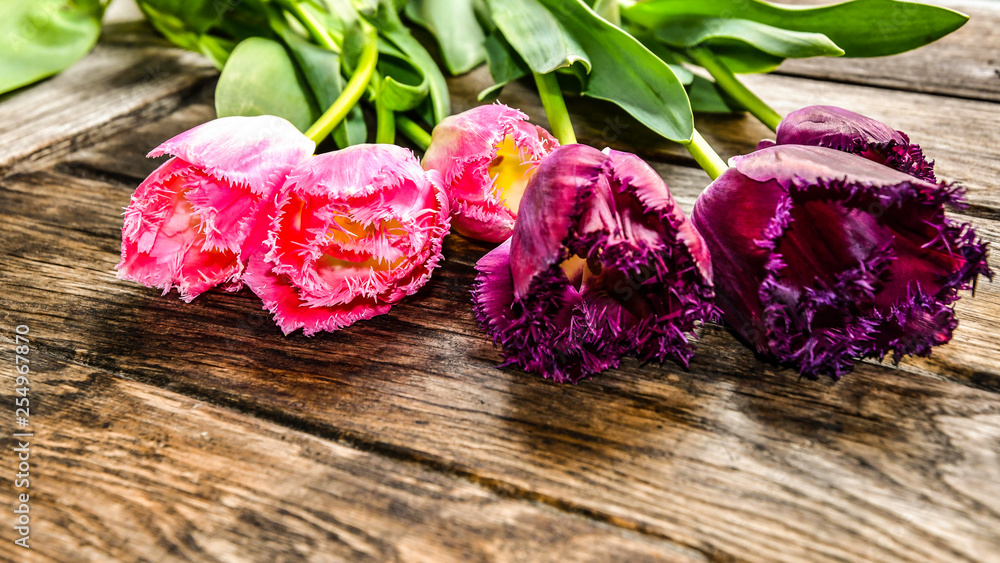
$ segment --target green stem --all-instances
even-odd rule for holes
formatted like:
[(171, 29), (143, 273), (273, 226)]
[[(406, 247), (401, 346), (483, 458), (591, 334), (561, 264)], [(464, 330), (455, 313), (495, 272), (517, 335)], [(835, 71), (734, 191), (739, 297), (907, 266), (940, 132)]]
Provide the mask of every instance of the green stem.
[(367, 39), (356, 69), (339, 97), (327, 111), (306, 131), (305, 135), (318, 144), (341, 122), (361, 98), (373, 76), (378, 59), (378, 46), (375, 28), (368, 28), (367, 33)]
[(551, 72), (546, 74), (533, 73), (541, 100), (553, 133), (561, 145), (573, 144), (577, 142), (570, 117), (563, 98), (555, 73)]
[(682, 143), (699, 164), (709, 175), (714, 180), (723, 174), (728, 169), (727, 165), (696, 129), (693, 132), (692, 140), (685, 143)]
[(334, 52), (340, 53), (340, 48), (325, 30), (321, 22), (317, 21), (315, 17), (304, 9), (297, 1), (291, 0), (283, 3), (291, 12), (295, 17), (307, 30), (312, 37), (316, 41), (325, 48)]
[(432, 140), (432, 136), (418, 124), (414, 121), (403, 115), (396, 115), (396, 127), (421, 150), (425, 152), (429, 147)]
[(376, 72), (372, 78), (371, 85), (375, 92), (374, 99), (374, 103), (376, 111), (376, 135), (375, 142), (378, 144), (394, 144), (396, 131), (395, 114), (385, 103), (382, 94), (382, 77)]
[(710, 73), (719, 87), (752, 114), (773, 131), (775, 132), (783, 117), (774, 110), (745, 86), (714, 53), (704, 47), (695, 47), (687, 50), (688, 56)]

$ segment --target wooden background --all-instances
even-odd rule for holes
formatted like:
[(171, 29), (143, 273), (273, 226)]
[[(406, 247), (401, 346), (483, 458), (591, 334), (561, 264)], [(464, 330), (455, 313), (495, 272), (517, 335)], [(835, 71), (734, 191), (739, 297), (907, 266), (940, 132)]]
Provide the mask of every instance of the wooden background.
[[(111, 20), (95, 52), (62, 75), (0, 100), (0, 334), (5, 428), (13, 428), (13, 330), (27, 324), (32, 336), (31, 551), (14, 546), (12, 525), (4, 522), (0, 559), (15, 561), (481, 561), (1000, 561), (1000, 287), (986, 282), (957, 305), (960, 325), (953, 342), (926, 359), (908, 359), (897, 367), (867, 362), (839, 383), (799, 381), (795, 373), (761, 362), (721, 327), (706, 326), (692, 366), (641, 366), (634, 361), (579, 386), (556, 385), (514, 369), (496, 369), (500, 355), (474, 323), (468, 291), (485, 244), (449, 236), (444, 265), (425, 289), (387, 315), (333, 334), (283, 337), (251, 293), (207, 293), (191, 304), (115, 278), (123, 207), (137, 184), (159, 164), (142, 156), (162, 140), (212, 118), (215, 71), (198, 55), (168, 48), (126, 10)], [(1000, 6), (989, 2), (945, 1), (974, 16), (965, 28), (929, 48), (889, 59), (800, 61), (746, 81), (782, 113), (816, 102), (841, 105), (885, 121), (909, 133), (937, 163), (940, 176), (966, 184), (971, 206), (957, 215), (996, 245), (1000, 229)], [(570, 101), (582, 142), (637, 151), (660, 171), (687, 211), (708, 180), (681, 148), (660, 141), (607, 105)], [(769, 132), (748, 116), (699, 117), (698, 126), (725, 157), (749, 151)], [(450, 81), (456, 112), (468, 108), (489, 77), (483, 69)], [(12, 520), (14, 456), (4, 445), (0, 483), (3, 510)], [(537, 97), (517, 84), (501, 98), (544, 124)]]

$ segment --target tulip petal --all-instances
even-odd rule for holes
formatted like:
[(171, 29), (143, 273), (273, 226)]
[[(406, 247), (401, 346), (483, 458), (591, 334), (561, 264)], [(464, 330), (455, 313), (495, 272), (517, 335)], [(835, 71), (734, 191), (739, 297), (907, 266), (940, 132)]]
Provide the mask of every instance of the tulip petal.
[[(507, 201), (503, 189), (491, 175), (491, 167), (503, 158), (513, 158), (520, 163), (514, 174), (526, 174), (559, 143), (546, 130), (526, 122), (527, 116), (519, 111), (501, 104), (480, 106), (447, 118), (437, 125), (432, 132), (432, 142), (421, 163), (425, 169), (438, 171), (450, 196), (455, 230), (463, 235), (490, 242), (501, 242), (511, 235), (518, 205)], [(517, 155), (499, 155), (500, 148), (516, 151)], [(513, 147), (505, 147), (505, 141)]]
[[(871, 118), (835, 106), (810, 106), (788, 114), (778, 127), (775, 142), (780, 145), (790, 144), (819, 146), (859, 155), (889, 167), (930, 182), (935, 182), (933, 163), (926, 160), (919, 145), (911, 144), (907, 135)], [(766, 140), (758, 148), (765, 148), (775, 143)]]
[(712, 251), (721, 308), (729, 324), (762, 353), (798, 368), (804, 376), (829, 375), (836, 378), (850, 371), (855, 360), (862, 357), (882, 358), (891, 350), (896, 361), (905, 354), (927, 355), (933, 346), (948, 341), (956, 323), (951, 307), (959, 290), (968, 289), (976, 275), (993, 275), (985, 263), (986, 248), (968, 225), (953, 224), (945, 216), (944, 205), (961, 203), (962, 191), (950, 185), (927, 182), (856, 155), (822, 147), (799, 145), (775, 145), (733, 159), (734, 166), (708, 188), (697, 201), (692, 218)]
[(259, 195), (266, 195), (270, 188), (281, 184), (284, 178), (294, 165), (312, 155), (316, 145), (289, 122), (277, 116), (257, 116), (253, 117), (231, 116), (212, 120), (182, 133), (168, 140), (149, 153), (148, 157), (152, 158), (167, 154), (177, 157), (203, 170), (206, 174), (228, 181), (236, 186), (245, 187)]
[[(437, 172), (424, 172), (410, 151), (391, 145), (359, 145), (314, 157), (292, 172), (278, 196), (262, 265), (258, 265), (251, 284), (286, 333), (302, 327), (308, 336), (322, 330), (337, 330), (358, 320), (387, 312), (391, 305), (422, 288), (441, 259), (442, 242), (449, 229), (449, 205)], [(280, 288), (266, 287), (276, 283)]]
[(686, 364), (691, 354), (689, 338), (696, 323), (713, 316), (711, 275), (706, 245), (675, 204), (662, 178), (635, 156), (613, 151), (604, 153), (580, 144), (560, 147), (543, 160), (526, 190), (512, 238), (479, 261), (474, 297), (478, 321), (502, 348), (506, 362), (560, 382), (575, 382), (618, 365), (622, 357), (633, 354), (645, 361), (675, 359)]

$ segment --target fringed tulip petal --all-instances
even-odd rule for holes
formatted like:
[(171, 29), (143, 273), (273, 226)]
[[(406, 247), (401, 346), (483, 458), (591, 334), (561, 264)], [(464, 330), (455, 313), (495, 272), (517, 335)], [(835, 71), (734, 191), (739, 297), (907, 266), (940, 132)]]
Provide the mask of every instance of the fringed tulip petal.
[(897, 361), (906, 354), (928, 355), (932, 346), (948, 342), (957, 323), (951, 308), (959, 290), (968, 289), (977, 275), (993, 275), (986, 264), (986, 248), (969, 226), (952, 223), (945, 215), (944, 205), (960, 203), (962, 192), (949, 185), (931, 183), (852, 154), (822, 147), (778, 144), (732, 160), (735, 166), (707, 188), (696, 204), (692, 218), (712, 252), (719, 303), (728, 323), (760, 352), (796, 367), (807, 378), (825, 374), (836, 378), (850, 371), (857, 357), (882, 358), (891, 351)]
[[(868, 159), (927, 181), (934, 182), (933, 163), (925, 158), (919, 145), (911, 144), (907, 135), (881, 122), (842, 108), (831, 106), (810, 106), (791, 113), (781, 122), (776, 133), (776, 145), (790, 144), (819, 146), (860, 155)], [(765, 148), (775, 143), (765, 141), (759, 148)]]
[(449, 230), (449, 205), (437, 172), (424, 172), (410, 151), (390, 145), (362, 145), (313, 157), (290, 174), (279, 195), (264, 258), (256, 262), (246, 279), (286, 334), (302, 328), (306, 335), (343, 328), (359, 320), (386, 313), (393, 304), (422, 288), (441, 259), (442, 240)]
[(256, 118), (230, 117), (215, 120), (178, 135), (154, 151), (150, 156), (174, 155), (139, 185), (125, 211), (118, 277), (163, 289), (165, 294), (176, 287), (181, 299), (189, 302), (202, 292), (220, 285), (231, 291), (241, 287), (240, 277), (248, 258), (264, 240), (267, 231), (258, 220), (269, 215), (267, 210), (276, 191), (292, 168), (312, 154), (315, 145), (285, 120), (271, 116)]
[(634, 155), (612, 151), (604, 153), (582, 145), (569, 145), (559, 148), (543, 160), (526, 190), (512, 238), (477, 263), (479, 273), (473, 295), (479, 322), (502, 348), (506, 362), (560, 382), (575, 382), (618, 365), (622, 357), (633, 354), (646, 361), (673, 359), (686, 363), (692, 354), (689, 339), (696, 324), (713, 315), (711, 272), (706, 245), (676, 205), (661, 177)]
[(450, 196), (453, 215), (452, 222), (457, 232), (470, 237), (491, 242), (501, 242), (511, 235), (523, 192), (539, 160), (559, 144), (546, 130), (526, 122), (527, 116), (519, 111), (500, 104), (477, 107), (447, 118), (434, 128), (431, 143), (421, 163), (425, 169), (439, 171)]

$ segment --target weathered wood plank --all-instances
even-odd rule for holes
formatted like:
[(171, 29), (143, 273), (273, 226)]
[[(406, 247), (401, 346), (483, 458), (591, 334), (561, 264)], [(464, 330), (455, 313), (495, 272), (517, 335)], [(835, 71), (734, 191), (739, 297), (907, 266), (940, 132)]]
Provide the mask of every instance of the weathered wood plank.
[(448, 262), (425, 290), (387, 315), (339, 333), (312, 338), (284, 337), (263, 317), (252, 294), (208, 294), (190, 305), (114, 279), (120, 207), (127, 199), (132, 186), (77, 179), (54, 173), (33, 173), (3, 180), (1, 309), (29, 322), (53, 355), (347, 440), (385, 454), (453, 472), (517, 496), (532, 498), (682, 544), (711, 558), (770, 561), (863, 559), (985, 561), (999, 554), (1000, 484), (989, 465), (1000, 441), (1000, 395), (877, 366), (862, 366), (842, 384), (797, 382), (794, 374), (760, 363), (721, 329), (706, 329), (697, 358), (688, 373), (674, 365), (642, 368), (633, 363), (581, 386), (556, 386), (514, 370), (496, 370), (497, 352), (476, 328), (467, 299), (474, 259), (487, 248), (452, 236), (447, 247)]
[[(989, 0), (932, 0), (923, 2), (944, 6), (972, 16), (965, 26), (947, 37), (917, 50), (889, 57), (843, 59), (835, 58), (792, 60), (786, 61), (777, 72), (782, 74), (897, 89), (1000, 102), (1000, 60), (995, 47), (1000, 44), (1000, 6)], [(795, 0), (785, 3), (800, 4), (833, 3), (828, 0)]]
[[(49, 357), (44, 327), (33, 326), (31, 403), (32, 413), (30, 512), (32, 527), (29, 552), (9, 541), (0, 542), (0, 559), (11, 561), (449, 561), (565, 561), (569, 560), (704, 561), (702, 555), (663, 541), (526, 500), (509, 499), (465, 480), (357, 449), (96, 370)], [(7, 322), (0, 359), (6, 366), (13, 360)], [(16, 497), (10, 478), (0, 484), (4, 499)]]
[(141, 23), (120, 23), (105, 27), (99, 44), (87, 57), (55, 77), (4, 97), (0, 107), (0, 172), (19, 164), (22, 168), (31, 162), (49, 158), (50, 162), (78, 147), (103, 139), (147, 121), (168, 114), (180, 106), (192, 92), (211, 82), (217, 71), (201, 55), (169, 47), (165, 41), (154, 39), (152, 27)]

